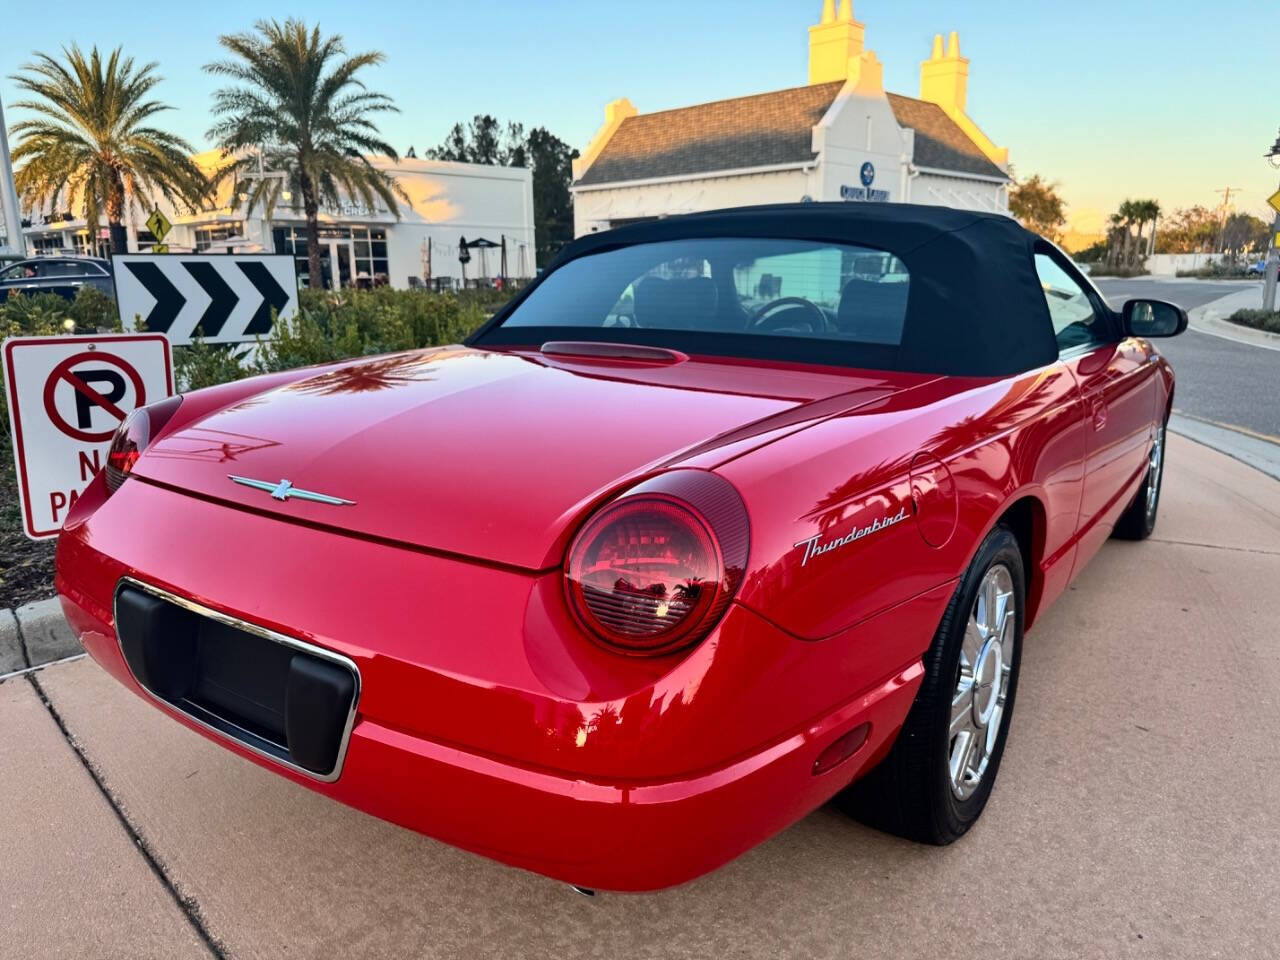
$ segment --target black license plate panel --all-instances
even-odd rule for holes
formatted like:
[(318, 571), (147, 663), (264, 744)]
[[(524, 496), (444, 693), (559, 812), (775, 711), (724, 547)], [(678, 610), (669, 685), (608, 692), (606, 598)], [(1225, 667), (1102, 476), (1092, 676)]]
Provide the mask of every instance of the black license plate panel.
[(117, 588), (115, 600), (116, 629), (122, 653), (137, 682), (153, 696), (226, 737), (314, 777), (329, 780), (337, 778), (354, 718), (360, 678), (354, 664), (339, 655), (220, 613), (157, 588), (126, 579)]

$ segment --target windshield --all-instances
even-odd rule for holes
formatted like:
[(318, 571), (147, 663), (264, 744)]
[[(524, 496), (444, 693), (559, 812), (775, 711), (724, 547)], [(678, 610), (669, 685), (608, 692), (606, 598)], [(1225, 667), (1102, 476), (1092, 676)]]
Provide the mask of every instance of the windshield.
[(548, 275), (500, 324), (480, 338), (488, 344), (542, 342), (537, 338), (642, 342), (713, 354), (769, 356), (771, 346), (791, 345), (781, 353), (795, 354), (795, 340), (808, 341), (807, 359), (827, 359), (821, 344), (891, 349), (901, 344), (910, 278), (902, 261), (887, 252), (861, 246), (800, 240), (716, 237), (637, 244), (591, 254), (568, 262)]

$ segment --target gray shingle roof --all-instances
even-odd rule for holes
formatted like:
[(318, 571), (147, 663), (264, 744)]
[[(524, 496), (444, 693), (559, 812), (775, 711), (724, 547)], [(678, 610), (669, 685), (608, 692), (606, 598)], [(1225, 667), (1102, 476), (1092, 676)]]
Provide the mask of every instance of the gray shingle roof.
[(977, 145), (937, 104), (888, 92), (887, 97), (900, 126), (916, 130), (913, 161), (917, 166), (1007, 179), (1007, 175), (983, 153)]
[[(813, 160), (812, 132), (843, 86), (842, 80), (634, 116), (624, 120), (594, 162), (576, 183), (580, 185), (595, 185), (807, 161)], [(916, 129), (914, 162), (920, 166), (1003, 178), (1004, 174), (936, 104), (888, 93), (889, 102), (900, 125)]]

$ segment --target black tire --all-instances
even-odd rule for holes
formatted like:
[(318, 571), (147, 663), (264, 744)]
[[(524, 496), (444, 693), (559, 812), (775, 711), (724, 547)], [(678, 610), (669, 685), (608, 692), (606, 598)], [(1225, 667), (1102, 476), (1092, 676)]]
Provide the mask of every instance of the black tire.
[[(849, 813), (870, 826), (921, 843), (947, 845), (966, 833), (984, 809), (999, 768), (1012, 715), (1020, 666), (1025, 604), (1025, 570), (1021, 551), (1013, 533), (1001, 524), (986, 537), (954, 593), (923, 662), (926, 673), (911, 710), (889, 754), (873, 771), (847, 789), (838, 801)], [(972, 792), (962, 799), (953, 789), (950, 775), (952, 704), (961, 676), (963, 641), (970, 617), (977, 610), (978, 592), (988, 572), (1002, 564), (1009, 572), (1015, 606), (1009, 676), (1003, 707), (987, 764)]]
[[(1154, 530), (1157, 519), (1165, 458), (1167, 453), (1166, 434), (1167, 419), (1159, 427), (1149, 460), (1147, 474), (1133, 501), (1117, 521), (1112, 534), (1116, 539), (1139, 541), (1148, 538)], [(1148, 496), (1154, 483), (1154, 499), (1149, 507)]]

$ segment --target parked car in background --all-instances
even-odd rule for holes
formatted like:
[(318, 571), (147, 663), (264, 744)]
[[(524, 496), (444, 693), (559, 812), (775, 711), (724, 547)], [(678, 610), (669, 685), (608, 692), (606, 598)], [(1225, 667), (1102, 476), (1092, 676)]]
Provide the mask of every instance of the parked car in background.
[(47, 257), (23, 260), (0, 270), (0, 302), (4, 302), (13, 290), (28, 295), (43, 293), (54, 293), (68, 299), (74, 299), (79, 289), (84, 286), (93, 286), (112, 296), (114, 289), (110, 262), (104, 259), (89, 257)]
[[(1161, 300), (1135, 299), (1116, 312), (1056, 247), (1003, 216), (919, 205), (805, 203), (672, 217), (581, 237), (465, 345), (357, 359), (198, 390), (137, 409), (118, 428), (104, 467), (72, 507), (57, 546), (57, 585), (67, 617), (91, 656), (120, 682), (187, 726), (294, 781), (387, 820), (582, 887), (642, 891), (684, 882), (730, 860), (836, 796), (867, 823), (921, 842), (949, 844), (978, 820), (996, 779), (1015, 699), (1023, 635), (1111, 535), (1144, 540), (1156, 523), (1174, 373), (1149, 340), (1184, 330), (1186, 312)], [(1065, 657), (1105, 656), (1058, 636), (1039, 646)]]

